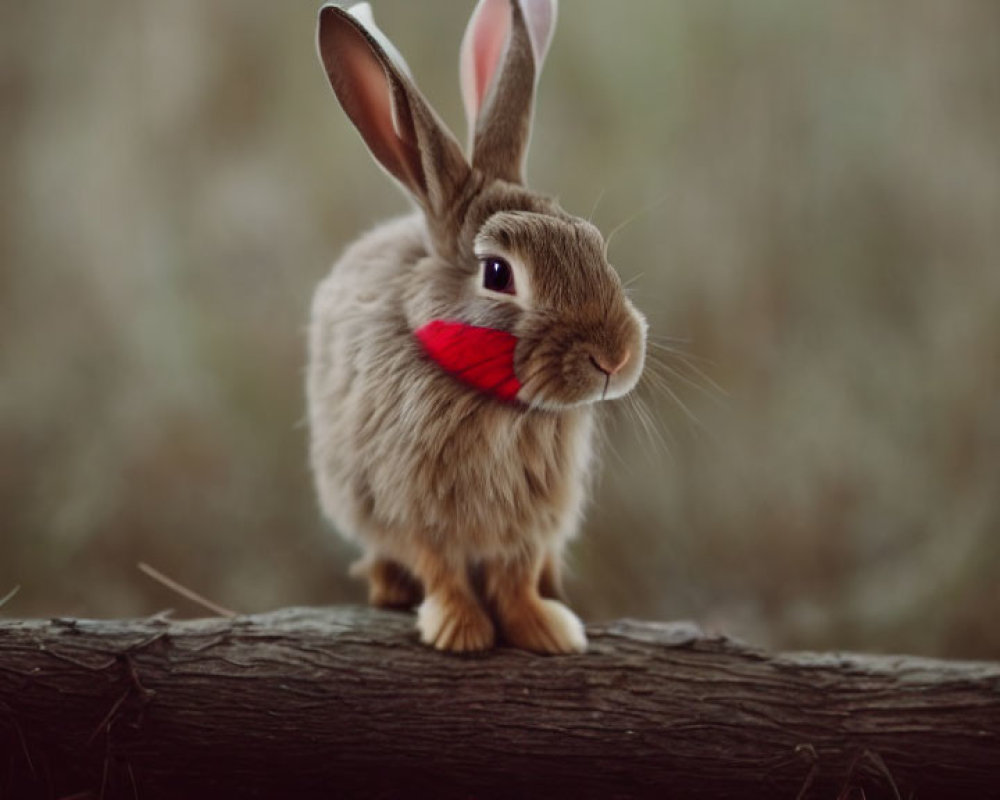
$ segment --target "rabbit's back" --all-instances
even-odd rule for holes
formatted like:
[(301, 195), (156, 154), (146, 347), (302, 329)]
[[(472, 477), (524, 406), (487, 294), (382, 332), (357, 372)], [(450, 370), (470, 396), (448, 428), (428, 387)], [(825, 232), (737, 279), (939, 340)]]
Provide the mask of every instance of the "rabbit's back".
[[(311, 460), (322, 507), (344, 535), (352, 538), (361, 526), (353, 485), (360, 490), (363, 480), (352, 480), (368, 443), (365, 430), (377, 425), (380, 373), (406, 372), (412, 365), (411, 345), (402, 302), (402, 282), (411, 264), (426, 254), (421, 217), (414, 215), (381, 224), (349, 246), (317, 288), (313, 298), (309, 330), (309, 347), (306, 388), (311, 435)], [(383, 388), (391, 391), (395, 381)]]

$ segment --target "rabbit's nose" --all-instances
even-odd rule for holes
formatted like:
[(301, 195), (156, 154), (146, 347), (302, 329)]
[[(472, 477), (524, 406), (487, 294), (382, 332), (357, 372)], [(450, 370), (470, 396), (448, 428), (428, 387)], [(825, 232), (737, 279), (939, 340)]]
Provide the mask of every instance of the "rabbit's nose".
[(616, 364), (604, 354), (597, 356), (590, 355), (591, 363), (600, 371), (609, 377), (618, 373), (628, 362), (631, 354), (629, 350), (626, 350), (620, 360)]

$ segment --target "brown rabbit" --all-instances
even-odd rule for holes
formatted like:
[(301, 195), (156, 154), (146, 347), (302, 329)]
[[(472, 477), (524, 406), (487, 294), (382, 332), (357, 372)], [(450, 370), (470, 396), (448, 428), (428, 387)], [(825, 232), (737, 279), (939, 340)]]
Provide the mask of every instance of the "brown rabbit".
[(334, 91), (376, 160), (413, 196), (420, 210), (374, 229), (349, 247), (317, 290), (312, 308), (307, 386), (313, 468), (322, 509), (340, 531), (365, 549), (359, 568), (369, 579), (372, 604), (418, 608), (417, 625), (422, 641), (442, 650), (465, 651), (490, 648), (498, 632), (513, 646), (544, 653), (583, 651), (587, 642), (580, 620), (558, 599), (561, 552), (580, 524), (591, 465), (594, 403), (627, 394), (637, 382), (644, 363), (646, 323), (624, 294), (620, 278), (606, 261), (603, 238), (594, 226), (563, 211), (555, 201), (524, 187), (523, 172), (536, 80), (553, 32), (557, 0), (480, 0), (469, 23), (461, 49), (461, 85), (471, 133), (469, 159), (417, 89), (397, 51), (374, 25), (366, 3), (349, 11), (329, 5), (319, 11), (318, 50)]

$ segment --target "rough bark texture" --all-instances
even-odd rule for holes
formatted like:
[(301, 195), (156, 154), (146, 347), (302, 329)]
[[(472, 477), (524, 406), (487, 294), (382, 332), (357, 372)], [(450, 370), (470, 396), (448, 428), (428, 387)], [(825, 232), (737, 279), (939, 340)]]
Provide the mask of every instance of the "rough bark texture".
[(472, 658), (442, 655), (417, 644), (411, 615), (353, 608), (293, 609), (232, 619), (109, 621), (60, 620), (0, 621), (0, 797), (130, 797), (511, 797), (919, 797), (1000, 797), (1000, 664), (834, 654), (767, 654), (685, 624), (622, 622), (590, 627), (591, 650), (583, 656), (539, 657), (505, 648)]

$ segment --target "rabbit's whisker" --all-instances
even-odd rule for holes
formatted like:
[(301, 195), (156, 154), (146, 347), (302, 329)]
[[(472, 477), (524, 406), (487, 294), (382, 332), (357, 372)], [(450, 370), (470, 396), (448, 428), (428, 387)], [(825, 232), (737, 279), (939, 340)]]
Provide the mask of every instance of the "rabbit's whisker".
[(629, 288), (643, 277), (645, 276), (645, 272), (641, 272), (633, 276), (623, 283), (622, 288), (628, 290)]
[(599, 205), (605, 194), (605, 189), (601, 188), (594, 203), (590, 213), (587, 219), (589, 223), (593, 224), (593, 219), (597, 211)]
[(665, 191), (651, 202), (640, 208), (617, 225), (611, 230), (605, 239), (604, 248), (604, 258), (608, 261), (608, 254), (611, 243), (615, 235), (644, 214), (653, 210), (663, 204), (666, 200), (667, 192)]
[(692, 433), (702, 433), (710, 435), (709, 430), (685, 403), (664, 378), (654, 371), (650, 370), (644, 374), (648, 380), (647, 385), (654, 387), (670, 398), (673, 402), (684, 414)]
[[(720, 387), (689, 364), (684, 365), (694, 372), (696, 377), (702, 378), (707, 385), (701, 383), (665, 361), (650, 356), (647, 363), (648, 377), (649, 382), (662, 386), (670, 381), (668, 375), (676, 378), (705, 396), (718, 405), (725, 405), (723, 398), (730, 396)], [(662, 374), (661, 370), (665, 371), (667, 375)]]
[[(665, 453), (673, 460), (673, 452), (650, 410), (640, 397), (634, 394), (627, 395), (628, 403), (625, 407), (639, 424), (645, 434), (642, 440), (645, 444), (643, 448), (646, 452), (646, 456), (652, 460), (652, 455), (648, 449), (648, 445), (654, 445), (654, 453), (656, 448)], [(676, 441), (667, 429), (667, 434), (672, 442)]]
[[(608, 433), (604, 425), (597, 425), (596, 427), (599, 440), (599, 446), (602, 448), (607, 448), (615, 457), (623, 469), (629, 470), (633, 467), (622, 457), (620, 453), (614, 445), (612, 437)], [(627, 409), (627, 404), (621, 407)]]
[(649, 332), (647, 335), (647, 340), (654, 341), (677, 344), (682, 344), (687, 345), (692, 344), (694, 340), (692, 338), (684, 337), (678, 337), (668, 336), (664, 334), (660, 334)]
[(647, 352), (652, 362), (668, 368), (664, 360), (659, 360), (669, 357), (673, 357), (719, 394), (729, 398), (731, 394), (694, 363), (696, 360), (709, 365), (713, 363), (694, 355), (674, 348), (649, 342), (660, 353)]

